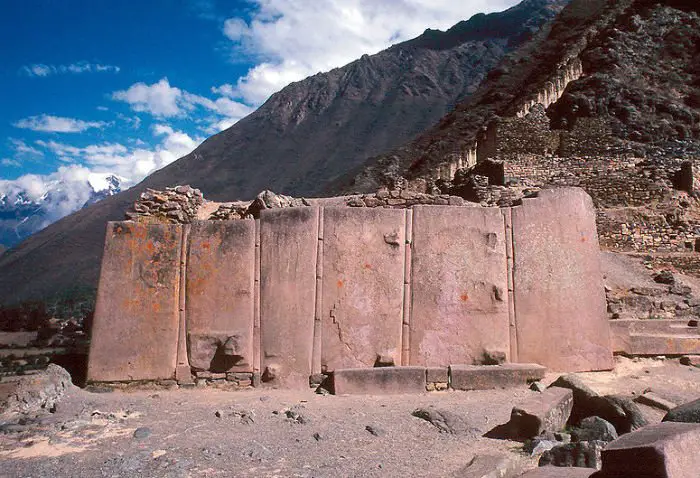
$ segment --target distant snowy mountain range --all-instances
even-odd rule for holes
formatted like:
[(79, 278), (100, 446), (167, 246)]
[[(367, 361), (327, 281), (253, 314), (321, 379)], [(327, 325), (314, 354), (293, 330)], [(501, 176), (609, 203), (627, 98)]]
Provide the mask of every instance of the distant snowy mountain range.
[(38, 188), (31, 184), (23, 186), (15, 182), (0, 183), (0, 245), (9, 248), (55, 221), (79, 209), (90, 205), (122, 191), (128, 182), (127, 178), (107, 174), (91, 174), (85, 179), (68, 181), (63, 179), (44, 183)]

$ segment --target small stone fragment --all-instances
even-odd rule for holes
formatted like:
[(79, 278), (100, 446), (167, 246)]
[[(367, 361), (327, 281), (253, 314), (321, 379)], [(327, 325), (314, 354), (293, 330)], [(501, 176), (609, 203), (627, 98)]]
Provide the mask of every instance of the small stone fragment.
[(379, 427), (371, 425), (366, 425), (365, 430), (369, 432), (371, 435), (379, 437), (379, 436), (383, 436), (385, 433), (385, 431)]
[(143, 439), (148, 437), (152, 434), (150, 428), (146, 427), (138, 427), (133, 433), (133, 437), (136, 439)]

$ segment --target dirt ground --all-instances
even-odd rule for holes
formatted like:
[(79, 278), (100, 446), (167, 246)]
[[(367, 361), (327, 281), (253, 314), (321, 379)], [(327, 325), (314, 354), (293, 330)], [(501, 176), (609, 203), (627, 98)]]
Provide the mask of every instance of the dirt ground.
[[(536, 467), (536, 461), (523, 454), (521, 443), (483, 438), (484, 433), (508, 420), (511, 408), (535, 392), (522, 388), (506, 390), (463, 392), (448, 391), (411, 395), (375, 396), (325, 396), (312, 393), (260, 389), (234, 392), (205, 388), (186, 390), (142, 390), (131, 392), (92, 393), (74, 387), (58, 404), (56, 411), (4, 427), (0, 436), (0, 477), (225, 477), (453, 477), (478, 454), (509, 453), (527, 467)], [(677, 360), (629, 359), (618, 357), (615, 372), (579, 374), (596, 392), (638, 395), (649, 389), (679, 404), (700, 397), (700, 369), (680, 365)], [(417, 408), (433, 406), (461, 417), (457, 434), (441, 433), (435, 426), (410, 414)], [(660, 421), (664, 412), (641, 406), (651, 422)], [(552, 382), (559, 374), (549, 374), (544, 382)]]

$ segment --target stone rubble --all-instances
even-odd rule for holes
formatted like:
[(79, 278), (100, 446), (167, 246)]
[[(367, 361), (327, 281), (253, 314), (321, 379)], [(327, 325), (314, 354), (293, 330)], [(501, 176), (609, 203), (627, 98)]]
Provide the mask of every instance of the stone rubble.
[(204, 197), (199, 189), (195, 189), (188, 185), (180, 185), (175, 187), (169, 187), (162, 191), (147, 189), (125, 214), (127, 219), (144, 222), (157, 222), (179, 224), (191, 223), (197, 216), (197, 212), (204, 202)]

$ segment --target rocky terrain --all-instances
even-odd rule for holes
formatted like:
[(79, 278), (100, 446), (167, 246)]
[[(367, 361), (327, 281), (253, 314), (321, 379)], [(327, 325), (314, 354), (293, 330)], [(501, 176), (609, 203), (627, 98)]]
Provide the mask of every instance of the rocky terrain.
[[(512, 419), (512, 410), (546, 394), (523, 387), (500, 390), (461, 392), (434, 392), (412, 395), (366, 396), (334, 396), (275, 390), (226, 391), (209, 388), (180, 390), (161, 388), (116, 390), (98, 388), (83, 390), (75, 388), (55, 366), (44, 376), (25, 377), (23, 385), (1, 384), (0, 399), (6, 411), (0, 419), (0, 455), (6, 476), (251, 476), (262, 477), (285, 476), (314, 477), (345, 476), (482, 476), (499, 466), (506, 477), (514, 477), (544, 461), (591, 459), (595, 466), (596, 454), (580, 455), (573, 446), (546, 452), (557, 444), (556, 440), (486, 438)], [(558, 380), (554, 385), (575, 386), (594, 395), (626, 397), (636, 420), (651, 424), (660, 422), (669, 408), (700, 396), (700, 369), (679, 365), (675, 360), (619, 359), (613, 372), (577, 375), (577, 379)], [(587, 440), (582, 430), (608, 441), (618, 432), (608, 423), (602, 435), (599, 428), (569, 428), (557, 436), (562, 439)], [(543, 389), (557, 380), (558, 374), (550, 374), (534, 388)]]

